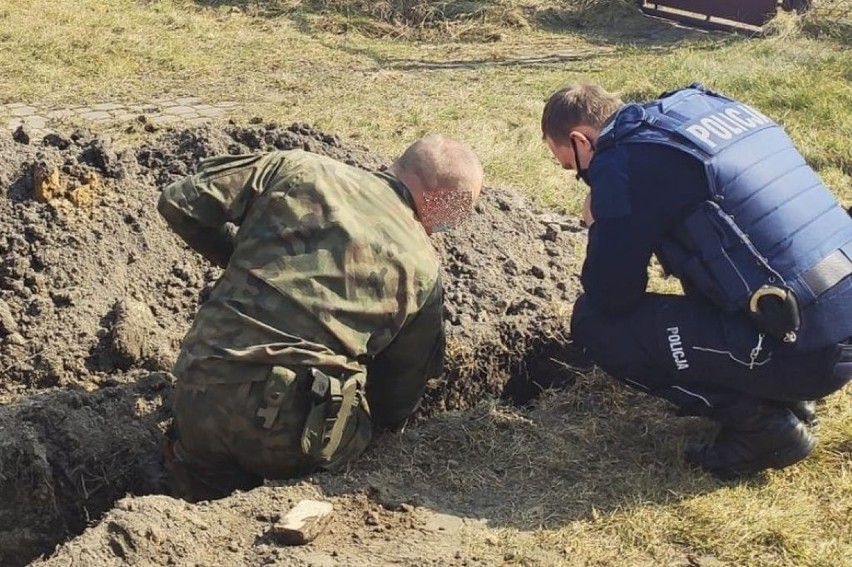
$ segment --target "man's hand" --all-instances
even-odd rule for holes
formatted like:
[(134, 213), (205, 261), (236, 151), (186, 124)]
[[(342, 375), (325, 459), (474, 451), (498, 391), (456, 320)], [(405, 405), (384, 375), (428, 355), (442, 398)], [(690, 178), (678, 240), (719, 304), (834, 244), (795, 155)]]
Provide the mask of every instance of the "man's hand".
[(589, 191), (584, 202), (582, 214), (582, 222), (586, 227), (590, 227), (594, 223), (594, 219), (592, 215), (591, 208), (591, 192)]

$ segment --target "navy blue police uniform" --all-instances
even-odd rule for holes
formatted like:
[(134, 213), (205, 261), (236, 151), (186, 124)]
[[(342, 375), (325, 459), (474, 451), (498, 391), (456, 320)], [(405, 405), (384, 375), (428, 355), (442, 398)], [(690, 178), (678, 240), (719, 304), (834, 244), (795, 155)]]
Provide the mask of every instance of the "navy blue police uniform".
[[(695, 85), (665, 94), (651, 103), (624, 105), (602, 128), (588, 173), (594, 218), (581, 277), (585, 294), (577, 301), (572, 319), (572, 336), (595, 362), (614, 377), (638, 389), (677, 404), (681, 414), (711, 417), (723, 425), (716, 443), (690, 448), (686, 457), (721, 476), (746, 474), (767, 468), (787, 466), (809, 454), (815, 442), (799, 421), (801, 401), (818, 399), (842, 388), (852, 378), (852, 273), (852, 220), (807, 164), (782, 129), (765, 115), (746, 105)], [(646, 293), (648, 264), (653, 254), (682, 284), (684, 295)]]

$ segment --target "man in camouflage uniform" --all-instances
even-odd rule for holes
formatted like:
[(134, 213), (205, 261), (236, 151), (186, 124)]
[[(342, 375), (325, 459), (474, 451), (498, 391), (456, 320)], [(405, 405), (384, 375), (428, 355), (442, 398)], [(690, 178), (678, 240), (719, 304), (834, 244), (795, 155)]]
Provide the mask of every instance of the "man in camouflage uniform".
[(437, 134), (415, 141), (386, 172), (372, 173), (302, 150), (213, 158), (203, 161), (195, 175), (166, 187), (157, 207), (172, 229), (199, 253), (225, 269), (186, 336), (174, 370), (177, 380), (174, 396), (175, 424), (166, 451), (167, 467), (174, 493), (190, 500), (215, 498), (259, 485), (264, 478), (279, 479), (302, 475), (317, 470), (338, 470), (366, 449), (373, 427), (399, 428), (416, 408), (428, 379), (440, 375), (443, 363), (442, 292), (438, 260), (427, 234), (456, 224), (469, 214), (482, 186), (482, 168), (475, 154), (465, 145)]

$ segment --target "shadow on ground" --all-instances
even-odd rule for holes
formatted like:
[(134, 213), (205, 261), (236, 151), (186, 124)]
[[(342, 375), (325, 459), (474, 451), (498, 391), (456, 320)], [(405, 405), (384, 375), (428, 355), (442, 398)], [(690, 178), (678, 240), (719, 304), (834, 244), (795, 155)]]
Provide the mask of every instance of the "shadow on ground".
[[(600, 375), (583, 376), (569, 392), (548, 391), (531, 409), (521, 410), (509, 406), (483, 405), (467, 412), (442, 415), (400, 434), (381, 437), (351, 475), (366, 483), (386, 483), (381, 490), (411, 504), (423, 505), (442, 512), (486, 521), (490, 527), (509, 527), (521, 530), (559, 527), (566, 523), (612, 512), (634, 502), (663, 504), (716, 488), (720, 485), (708, 476), (688, 469), (681, 457), (685, 437), (710, 435), (709, 423), (693, 420), (675, 419), (664, 404), (625, 390)], [(321, 485), (331, 493), (344, 488), (340, 477), (322, 478)]]

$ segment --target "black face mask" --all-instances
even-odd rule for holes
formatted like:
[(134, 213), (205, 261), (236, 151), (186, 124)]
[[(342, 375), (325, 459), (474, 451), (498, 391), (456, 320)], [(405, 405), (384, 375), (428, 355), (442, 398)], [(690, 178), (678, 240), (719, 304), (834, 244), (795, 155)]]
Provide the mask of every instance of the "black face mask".
[[(590, 186), (589, 176), (589, 172), (588, 167), (584, 168), (580, 166), (579, 155), (575, 138), (572, 137), (571, 140), (572, 148), (574, 153), (576, 169), (576, 174), (575, 176), (578, 181), (583, 181), (586, 185)], [(593, 151), (594, 151), (594, 144), (590, 139), (590, 144)]]

